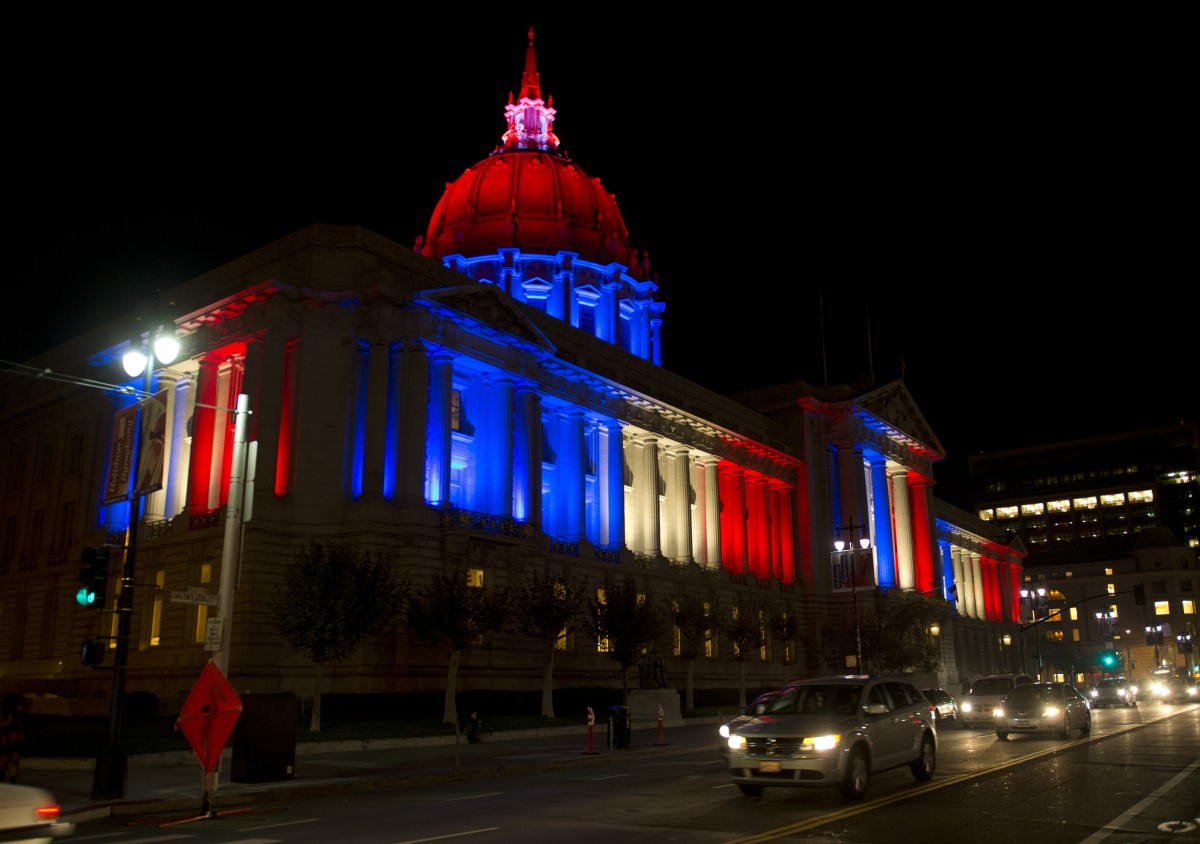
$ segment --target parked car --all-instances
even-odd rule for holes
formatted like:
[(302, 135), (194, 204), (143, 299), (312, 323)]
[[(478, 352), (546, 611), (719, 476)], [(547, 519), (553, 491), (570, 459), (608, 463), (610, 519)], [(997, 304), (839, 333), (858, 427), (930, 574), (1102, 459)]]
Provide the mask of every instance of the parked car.
[(74, 824), (60, 820), (60, 806), (51, 793), (41, 788), (0, 782), (0, 842), (24, 842), (28, 844), (47, 844), (53, 839), (74, 833)]
[(1018, 685), (1033, 682), (1032, 678), (1024, 674), (995, 674), (982, 677), (973, 682), (968, 692), (959, 698), (959, 717), (964, 727), (971, 728), (983, 725), (990, 727), (993, 722), (992, 713), (997, 704)]
[(759, 796), (766, 787), (802, 787), (839, 786), (846, 799), (860, 800), (866, 793), (872, 775), (906, 765), (919, 782), (933, 778), (938, 746), (934, 707), (912, 683), (900, 676), (852, 675), (800, 680), (785, 687), (762, 714), (730, 731), (727, 757), (731, 778), (746, 796)]
[(1161, 702), (1185, 703), (1200, 700), (1200, 691), (1198, 691), (1197, 680), (1174, 677), (1157, 681), (1155, 688), (1156, 695)]
[(719, 727), (719, 749), (722, 757), (728, 756), (728, 738), (732, 730), (741, 725), (749, 722), (766, 711), (769, 704), (780, 694), (782, 690), (773, 690), (761, 694), (743, 709), (737, 717)]
[(1082, 737), (1091, 733), (1091, 715), (1090, 702), (1071, 684), (1059, 682), (1038, 682), (1018, 685), (995, 709), (993, 715), (995, 732), (998, 738), (1006, 740), (1010, 733), (1033, 733), (1049, 731), (1063, 739), (1069, 738), (1071, 731), (1078, 729)]
[(936, 688), (922, 690), (923, 695), (934, 705), (938, 723), (957, 720), (958, 715), (958, 701), (946, 689)]
[(1100, 708), (1113, 705), (1126, 707), (1135, 706), (1137, 701), (1137, 687), (1125, 677), (1119, 678), (1106, 678), (1097, 682), (1090, 691), (1091, 704), (1093, 708)]

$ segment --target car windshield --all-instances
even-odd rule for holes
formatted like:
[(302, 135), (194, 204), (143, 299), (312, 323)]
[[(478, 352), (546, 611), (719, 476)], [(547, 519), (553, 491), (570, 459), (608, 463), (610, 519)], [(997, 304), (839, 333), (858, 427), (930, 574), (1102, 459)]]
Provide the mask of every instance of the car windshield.
[(861, 690), (859, 686), (842, 684), (814, 684), (794, 687), (784, 690), (768, 707), (765, 713), (770, 715), (797, 714), (827, 715), (831, 714), (853, 715), (857, 710)]
[(1049, 701), (1061, 698), (1061, 694), (1056, 687), (1025, 684), (1017, 687), (1007, 696), (1006, 701), (1009, 705), (1031, 703), (1035, 701)]
[(1013, 686), (1013, 681), (1007, 678), (983, 678), (974, 683), (971, 689), (971, 694), (976, 695), (1004, 695), (1008, 693)]
[(1099, 687), (1119, 687), (1124, 686), (1126, 681), (1115, 679), (1106, 679), (1099, 682)]

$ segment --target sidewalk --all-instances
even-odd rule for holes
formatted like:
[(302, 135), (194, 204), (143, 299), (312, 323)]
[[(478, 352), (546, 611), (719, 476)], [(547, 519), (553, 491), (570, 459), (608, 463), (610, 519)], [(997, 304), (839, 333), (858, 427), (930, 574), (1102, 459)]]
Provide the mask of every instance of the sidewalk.
[[(485, 734), (481, 743), (473, 744), (451, 737), (354, 742), (297, 744), (292, 778), (269, 782), (230, 782), (232, 751), (226, 748), (219, 770), (209, 777), (208, 810), (215, 813), (280, 801), (374, 790), (395, 790), (441, 783), (557, 769), (567, 765), (623, 762), (649, 755), (688, 752), (708, 744), (716, 756), (718, 718), (697, 718), (660, 729), (633, 726), (627, 748), (609, 749), (607, 727), (593, 728), (590, 740), (585, 726)], [(204, 804), (204, 774), (198, 758), (189, 752), (129, 757), (123, 799), (98, 801), (91, 799), (94, 759), (22, 759), (20, 783), (48, 789), (60, 803), (63, 820), (76, 824), (104, 817), (201, 815)]]

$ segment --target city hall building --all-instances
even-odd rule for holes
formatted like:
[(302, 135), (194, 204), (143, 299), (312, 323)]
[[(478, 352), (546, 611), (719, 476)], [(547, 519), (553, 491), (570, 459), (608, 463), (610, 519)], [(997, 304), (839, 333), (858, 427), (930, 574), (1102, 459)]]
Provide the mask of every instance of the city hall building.
[[(554, 109), (543, 100), (531, 36), (519, 94), (503, 108), (507, 128), (494, 152), (450, 182), (413, 249), (355, 226), (312, 225), (147, 301), (131, 338), (131, 319), (98, 326), (30, 362), (4, 365), (0, 401), (0, 688), (106, 704), (111, 675), (80, 663), (80, 642), (117, 633), (116, 614), (76, 605), (81, 551), (107, 543), (122, 548), (137, 529), (126, 689), (154, 693), (166, 709), (179, 706), (216, 647), (226, 648), (228, 676), (239, 691), (309, 693), (314, 666), (288, 647), (271, 622), (270, 602), (299, 553), (315, 540), (368, 552), (419, 589), (443, 571), (488, 591), (514, 585), (530, 572), (567, 567), (596, 593), (606, 574), (633, 578), (646, 596), (700, 595), (725, 616), (738, 605), (799, 620), (794, 641), (766, 640), (747, 661), (718, 631), (693, 672), (697, 689), (723, 689), (773, 686), (795, 677), (854, 671), (855, 633), (850, 606), (868, 615), (881, 593), (904, 594), (932, 603), (939, 670), (928, 681), (956, 688), (965, 677), (1005, 668), (996, 635), (1020, 622), (1023, 545), (934, 496), (934, 468), (945, 453), (903, 383), (815, 388), (802, 379), (731, 399), (662, 368), (662, 326), (669, 317), (644, 258), (634, 251), (613, 195), (558, 148)], [(325, 692), (440, 692), (446, 681), (446, 652), (416, 640), (398, 623), (326, 671)], [(464, 651), (457, 675), (460, 690), (534, 690), (541, 687), (542, 644), (507, 629)], [(579, 628), (560, 644), (553, 673), (557, 687), (617, 686), (622, 682), (604, 647)], [(122, 373), (120, 359), (166, 335), (182, 344), (178, 358), (139, 377)], [(682, 688), (686, 667), (670, 632), (654, 645), (673, 687)], [(123, 554), (113, 550), (107, 602), (115, 602)], [(137, 408), (143, 411), (146, 447), (130, 447)], [(865, 543), (847, 568), (834, 542)], [(214, 645), (210, 620), (225, 612), (222, 645)]]

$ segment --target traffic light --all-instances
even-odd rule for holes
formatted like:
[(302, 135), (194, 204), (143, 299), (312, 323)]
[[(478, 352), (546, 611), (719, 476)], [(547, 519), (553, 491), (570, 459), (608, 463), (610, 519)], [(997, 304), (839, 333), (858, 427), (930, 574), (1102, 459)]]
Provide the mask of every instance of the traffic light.
[(1106, 669), (1110, 669), (1116, 666), (1118, 659), (1117, 654), (1111, 651), (1108, 651), (1101, 653), (1100, 658), (1101, 665)]
[(81, 552), (81, 562), (84, 567), (79, 573), (79, 581), (84, 586), (76, 592), (76, 601), (81, 606), (103, 609), (105, 605), (108, 574), (108, 549), (102, 546), (97, 548), (88, 547)]
[(104, 649), (104, 645), (103, 641), (94, 639), (87, 639), (83, 641), (81, 651), (81, 664), (88, 665), (94, 667), (101, 665), (103, 661)]
[(1136, 606), (1145, 606), (1145, 592), (1143, 584), (1135, 584), (1133, 588), (1135, 601)]

